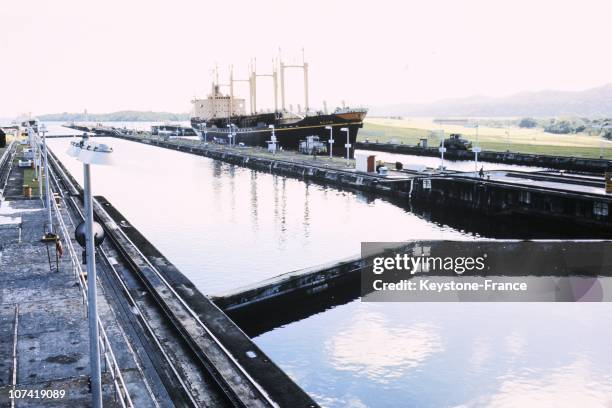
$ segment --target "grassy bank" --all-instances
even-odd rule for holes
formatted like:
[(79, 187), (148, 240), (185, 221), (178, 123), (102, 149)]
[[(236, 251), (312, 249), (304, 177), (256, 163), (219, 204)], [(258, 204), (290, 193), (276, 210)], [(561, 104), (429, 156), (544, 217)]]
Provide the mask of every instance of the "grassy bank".
[[(23, 168), (23, 184), (32, 187), (32, 197), (39, 197), (39, 190), (44, 184), (45, 177), (43, 176), (38, 179), (40, 180), (35, 180), (36, 173), (34, 169), (30, 168)], [(17, 148), (17, 154), (14, 160), (16, 161), (23, 156), (23, 150), (30, 146), (26, 145), (18, 145)]]
[[(515, 152), (538, 154), (546, 154), (598, 158), (603, 152), (603, 158), (612, 159), (612, 142), (595, 135), (584, 133), (562, 135), (546, 133), (542, 128), (527, 129), (516, 127), (500, 128), (496, 127), (480, 126), (478, 130), (478, 143), (484, 150), (499, 151), (509, 150)], [(437, 124), (430, 119), (395, 119), (371, 118), (366, 120), (364, 127), (359, 134), (360, 142), (367, 138), (371, 141), (390, 142), (395, 142), (407, 144), (417, 144), (421, 138), (427, 138), (430, 146), (437, 146), (440, 142), (440, 135), (436, 131), (443, 130), (446, 138), (451, 133), (459, 133), (474, 143), (476, 139), (476, 129), (459, 125)]]

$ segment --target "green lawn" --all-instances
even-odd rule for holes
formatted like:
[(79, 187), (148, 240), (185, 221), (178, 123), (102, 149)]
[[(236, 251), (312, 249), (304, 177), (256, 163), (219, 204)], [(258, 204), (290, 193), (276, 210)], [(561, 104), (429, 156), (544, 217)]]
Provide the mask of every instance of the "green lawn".
[[(481, 126), (479, 130), (478, 144), (485, 150), (496, 151), (509, 151), (524, 153), (598, 158), (601, 154), (605, 159), (612, 159), (612, 141), (605, 140), (600, 137), (583, 133), (564, 135), (549, 134), (540, 129), (525, 129), (516, 127), (500, 128)], [(365, 120), (363, 129), (359, 131), (358, 141), (365, 141), (394, 142), (412, 145), (418, 144), (420, 138), (427, 138), (430, 146), (437, 146), (440, 142), (439, 132), (434, 134), (433, 130), (444, 130), (445, 138), (451, 133), (460, 133), (466, 138), (474, 143), (476, 140), (475, 129), (454, 125), (438, 125), (427, 119), (394, 119), (373, 118)]]
[[(32, 197), (39, 197), (39, 189), (40, 187), (44, 188), (45, 177), (43, 176), (40, 178), (40, 184), (38, 180), (35, 180), (35, 170), (31, 168), (23, 168), (23, 184), (32, 187)], [(23, 156), (22, 152), (25, 148), (30, 146), (22, 145), (17, 146), (17, 154), (14, 160), (16, 161)]]
[[(34, 169), (29, 168), (25, 168), (27, 169), (24, 169), (24, 183), (22, 184), (32, 187), (32, 197), (38, 197), (39, 195), (39, 182), (34, 180), (35, 176), (35, 172)], [(42, 183), (44, 183), (44, 177), (42, 177)], [(41, 185), (44, 186), (44, 184)]]
[(358, 141), (363, 141), (367, 139), (372, 142), (378, 141), (384, 143), (395, 140), (407, 144), (417, 144), (421, 138), (429, 138), (431, 144), (433, 136), (431, 131), (423, 129), (404, 127), (397, 127), (365, 122), (363, 129), (358, 132)]

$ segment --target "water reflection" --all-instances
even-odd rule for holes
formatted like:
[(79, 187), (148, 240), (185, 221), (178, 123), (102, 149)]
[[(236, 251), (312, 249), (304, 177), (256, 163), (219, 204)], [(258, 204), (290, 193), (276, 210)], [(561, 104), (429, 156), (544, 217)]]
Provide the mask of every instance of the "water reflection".
[(439, 329), (429, 323), (417, 322), (406, 326), (402, 321), (389, 322), (384, 314), (368, 312), (366, 308), (358, 308), (351, 322), (345, 327), (338, 327), (337, 333), (325, 342), (325, 353), (329, 355), (331, 364), (334, 369), (351, 371), (360, 376), (365, 376), (374, 381), (387, 384), (390, 380), (402, 377), (406, 372), (419, 366), (433, 354), (443, 351)]
[[(612, 328), (606, 323), (612, 311), (608, 304), (370, 304), (352, 301), (348, 295), (323, 305), (338, 305), (322, 313), (304, 313), (299, 320), (257, 336), (257, 343), (322, 405), (331, 407), (460, 406), (529, 406), (536, 402), (541, 406), (606, 406), (612, 391), (612, 353), (608, 352)], [(258, 172), (191, 155), (111, 138), (119, 166), (94, 168), (94, 193), (104, 195), (205, 293), (215, 293), (288, 271), (358, 254), (361, 240), (445, 239), (474, 239), (474, 235), (495, 236), (506, 233), (539, 238), (557, 228), (509, 217), (490, 219), (434, 208), (416, 208), (414, 214), (405, 200), (384, 200), (367, 194), (350, 192)], [(81, 178), (80, 163), (63, 155), (69, 140), (54, 140), (49, 143), (75, 177)], [(259, 334), (271, 327), (259, 327)]]
[(257, 199), (258, 194), (257, 171), (251, 171), (250, 195), (251, 199), (251, 203), (252, 225), (252, 230), (255, 231), (258, 229), (258, 197)]
[[(198, 156), (112, 138), (99, 138), (100, 142), (111, 143), (115, 149), (117, 166), (98, 166), (94, 170), (94, 194), (105, 196), (163, 253), (206, 294), (215, 294), (293, 270), (333, 261), (358, 254), (362, 240), (404, 240), (416, 238), (470, 239), (470, 235), (428, 222), (409, 212), (405, 202), (401, 207), (384, 200), (289, 178), (263, 173)], [(49, 140), (49, 145), (76, 178), (80, 180), (82, 176), (79, 162), (65, 155), (70, 139)]]
[(598, 369), (591, 361), (578, 357), (575, 361), (569, 364), (540, 372), (526, 369), (516, 373), (510, 373), (501, 377), (498, 389), (490, 395), (481, 396), (460, 406), (466, 407), (479, 407), (508, 408), (532, 406), (556, 408), (561, 407), (609, 407), (612, 402), (612, 376), (609, 372)]
[(500, 303), (496, 304), (457, 303), (365, 303), (357, 300), (258, 336), (255, 341), (325, 407), (342, 407), (355, 403), (370, 407), (416, 406), (421, 407), (512, 407), (533, 406), (542, 407), (609, 406), (612, 389), (612, 356), (608, 345), (612, 327), (605, 324), (612, 310), (611, 304)]

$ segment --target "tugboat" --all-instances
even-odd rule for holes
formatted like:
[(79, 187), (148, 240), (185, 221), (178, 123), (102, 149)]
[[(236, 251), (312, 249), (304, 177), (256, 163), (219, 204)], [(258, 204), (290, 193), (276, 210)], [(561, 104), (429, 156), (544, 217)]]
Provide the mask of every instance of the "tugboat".
[[(358, 130), (363, 127), (363, 120), (367, 113), (367, 109), (342, 107), (329, 114), (323, 111), (311, 111), (308, 102), (308, 65), (305, 61), (302, 65), (284, 65), (281, 60), (278, 70), (275, 66), (272, 74), (260, 75), (253, 68), (247, 80), (235, 80), (230, 70), (229, 94), (221, 93), (218, 79), (212, 85), (211, 91), (206, 99), (192, 99), (193, 111), (190, 124), (196, 132), (210, 141), (266, 147), (275, 135), (277, 147), (286, 150), (298, 150), (301, 142), (311, 136), (317, 136), (320, 142), (332, 148), (332, 154), (342, 156), (346, 154), (347, 133), (350, 146), (350, 156), (354, 156), (354, 148)], [(284, 70), (288, 68), (301, 68), (304, 72), (305, 103), (303, 112), (298, 104), (298, 113), (286, 109), (284, 93)], [(273, 78), (274, 94), (274, 112), (256, 111), (256, 80), (257, 76), (269, 76)], [(250, 113), (246, 114), (245, 99), (233, 97), (233, 84), (237, 81), (248, 81), (250, 86)], [(280, 71), (280, 82), (281, 108), (278, 108), (278, 75)], [(334, 141), (333, 145), (329, 143), (331, 137)]]

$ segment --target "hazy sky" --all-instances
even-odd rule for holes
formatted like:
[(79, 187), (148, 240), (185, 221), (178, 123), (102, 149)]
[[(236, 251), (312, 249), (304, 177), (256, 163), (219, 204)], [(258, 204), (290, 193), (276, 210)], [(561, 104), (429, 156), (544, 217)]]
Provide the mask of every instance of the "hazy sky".
[[(311, 68), (310, 85), (312, 106), (319, 107), (325, 98), (331, 108), (344, 100), (351, 105), (376, 105), (399, 102), (425, 102), (443, 98), (479, 94), (499, 96), (527, 90), (554, 89), (577, 90), (612, 82), (612, 0), (551, 1), (547, 0), (508, 0), (300, 1), (217, 1), (93, 0), (0, 1), (0, 54), (2, 58), (0, 73), (0, 118), (27, 112), (36, 114), (69, 111), (105, 112), (126, 109), (188, 112), (192, 95), (205, 96), (210, 86), (211, 70), (218, 62), (223, 83), (227, 65), (233, 62), (237, 77), (243, 76), (252, 57), (257, 57), (259, 70), (268, 72), (280, 46), (285, 61), (299, 60), (303, 46)], [(288, 103), (302, 103), (302, 85), (299, 71), (288, 76)], [(271, 83), (259, 80), (259, 107), (271, 106)]]

